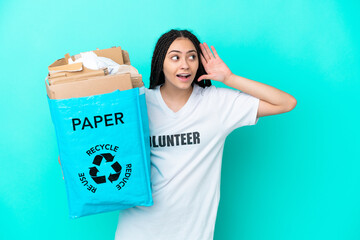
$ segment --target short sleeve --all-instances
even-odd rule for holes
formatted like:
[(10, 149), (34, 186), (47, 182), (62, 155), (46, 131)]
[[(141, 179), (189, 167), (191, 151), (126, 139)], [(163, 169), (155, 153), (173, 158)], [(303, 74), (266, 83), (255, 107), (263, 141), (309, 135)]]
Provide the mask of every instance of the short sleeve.
[(254, 125), (259, 121), (257, 115), (259, 104), (259, 99), (241, 91), (232, 89), (224, 88), (219, 88), (213, 87), (213, 95), (214, 99), (213, 103), (217, 106), (220, 122), (222, 129), (225, 133), (229, 133), (235, 129), (243, 126)]

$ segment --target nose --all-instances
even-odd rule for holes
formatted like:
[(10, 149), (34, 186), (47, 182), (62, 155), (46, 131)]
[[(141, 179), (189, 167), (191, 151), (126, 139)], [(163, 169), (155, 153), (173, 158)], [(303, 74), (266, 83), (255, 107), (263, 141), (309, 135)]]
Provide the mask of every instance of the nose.
[(186, 59), (187, 58), (183, 58), (181, 62), (181, 69), (188, 69), (189, 67), (189, 65)]

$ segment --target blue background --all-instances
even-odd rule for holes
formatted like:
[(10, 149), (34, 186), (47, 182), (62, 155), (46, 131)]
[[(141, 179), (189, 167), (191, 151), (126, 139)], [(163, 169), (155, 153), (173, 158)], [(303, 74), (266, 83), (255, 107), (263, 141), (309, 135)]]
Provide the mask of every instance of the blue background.
[[(236, 129), (227, 138), (224, 153), (221, 186), (221, 197), (215, 232), (215, 240), (242, 239), (247, 240), (360, 239), (360, 188), (359, 139), (359, 103), (357, 94), (360, 87), (359, 17), (360, 3), (356, 1), (277, 1), (116, 1), (67, 1), (12, 0), (0, 2), (1, 89), (1, 127), (0, 239), (113, 239), (119, 212), (106, 213), (73, 220), (69, 220), (65, 188), (57, 158), (58, 154), (54, 128), (51, 121), (44, 83), (48, 65), (66, 53), (75, 54), (86, 51), (117, 46), (129, 51), (132, 64), (143, 75), (144, 83), (148, 87), (152, 52), (159, 36), (172, 28), (185, 28), (193, 31), (201, 41), (215, 46), (219, 55), (235, 74), (273, 86), (291, 94), (298, 100), (296, 108), (288, 113), (260, 118), (258, 125)], [(226, 87), (220, 83), (213, 83), (217, 86)]]

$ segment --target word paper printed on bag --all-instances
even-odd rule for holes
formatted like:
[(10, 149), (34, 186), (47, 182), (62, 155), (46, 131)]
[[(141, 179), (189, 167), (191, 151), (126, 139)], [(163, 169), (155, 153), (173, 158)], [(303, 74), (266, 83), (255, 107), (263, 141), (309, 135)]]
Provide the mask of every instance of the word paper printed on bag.
[(102, 115), (104, 116), (98, 115), (91, 117), (85, 117), (84, 119), (76, 118), (72, 118), (72, 121), (73, 131), (80, 130), (78, 129), (84, 130), (84, 128), (88, 127), (92, 128), (96, 128), (101, 124), (105, 125), (106, 127), (108, 126), (117, 125), (120, 121), (123, 125), (124, 121), (121, 119), (123, 118), (123, 114), (121, 112), (110, 114), (108, 114)]

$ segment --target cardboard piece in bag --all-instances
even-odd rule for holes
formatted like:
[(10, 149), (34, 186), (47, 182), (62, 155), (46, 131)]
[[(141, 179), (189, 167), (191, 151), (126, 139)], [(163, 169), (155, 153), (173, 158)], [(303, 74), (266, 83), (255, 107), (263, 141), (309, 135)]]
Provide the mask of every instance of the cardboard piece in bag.
[(64, 83), (50, 86), (45, 80), (47, 94), (50, 99), (65, 99), (103, 94), (112, 92), (116, 90), (127, 90), (133, 88), (130, 75), (129, 73), (123, 73), (125, 74), (111, 75), (90, 78), (85, 80)]
[(142, 76), (141, 74), (137, 74), (135, 75), (131, 75), (131, 80), (133, 88), (140, 87), (144, 86), (144, 84), (142, 80)]
[(131, 65), (130, 61), (129, 54), (126, 50), (122, 50), (123, 57), (124, 63), (124, 64), (129, 65)]
[(74, 81), (87, 79), (91, 77), (102, 76), (108, 75), (108, 69), (106, 68), (98, 70), (88, 73), (87, 73), (76, 75), (70, 76), (72, 77), (67, 76), (67, 73), (63, 72), (64, 73), (59, 73), (57, 76), (50, 79), (49, 80), (49, 84), (52, 85), (59, 84), (63, 83), (70, 82)]
[[(49, 73), (48, 80), (50, 86), (56, 84), (75, 81), (87, 79), (90, 77), (101, 76), (107, 75), (108, 73), (107, 69), (93, 70), (84, 67), (82, 63), (68, 64), (68, 59), (72, 58), (73, 62), (74, 60), (82, 56), (79, 54), (69, 57), (71, 56), (67, 53), (64, 58), (56, 60), (54, 63), (49, 66)], [(121, 47), (111, 47), (113, 48), (104, 49), (100, 50), (98, 49), (94, 51), (97, 55), (109, 58), (118, 63), (122, 63), (127, 65), (131, 65), (129, 54), (126, 50), (122, 50)], [(144, 86), (141, 74), (132, 74), (131, 79), (134, 87), (139, 87)]]
[[(81, 63), (76, 66), (73, 64), (68, 64), (68, 59), (71, 58), (74, 60), (80, 56), (79, 54), (72, 56), (65, 54), (65, 57), (56, 61), (49, 66), (49, 72), (52, 71), (48, 76), (48, 82), (45, 81), (47, 93), (50, 99), (64, 99), (80, 97), (109, 93), (115, 91), (116, 89), (121, 90), (127, 90), (136, 87), (140, 87), (144, 86), (141, 74), (120, 73), (112, 75), (107, 75), (108, 73), (107, 69), (94, 70), (88, 69), (81, 64)], [(109, 58), (118, 63), (130, 65), (130, 58), (128, 52), (118, 47), (114, 47), (106, 49), (94, 51), (97, 55)]]
[[(84, 74), (85, 73), (90, 73), (97, 70), (88, 69), (80, 62), (78, 63), (68, 64), (68, 58), (71, 56), (66, 56), (69, 54), (66, 54), (65, 57), (57, 60), (52, 64), (48, 67), (49, 72), (50, 74), (50, 78), (52, 78), (52, 74), (62, 72), (67, 72), (67, 76), (69, 77), (74, 75), (78, 75), (80, 73)], [(121, 48), (122, 47), (113, 47), (111, 48), (99, 50), (95, 50), (93, 51), (97, 56), (109, 58), (120, 65), (124, 64), (123, 52)], [(75, 59), (72, 58), (74, 61)]]

